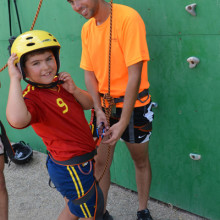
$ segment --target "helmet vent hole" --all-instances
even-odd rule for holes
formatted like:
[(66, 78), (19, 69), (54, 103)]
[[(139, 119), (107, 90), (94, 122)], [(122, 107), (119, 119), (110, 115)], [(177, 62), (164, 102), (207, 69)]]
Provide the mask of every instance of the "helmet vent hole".
[(52, 36), (52, 34), (49, 34), (49, 36)]
[(35, 43), (28, 43), (27, 46), (31, 46), (35, 45)]
[(57, 42), (56, 38), (55, 40), (54, 38), (53, 41)]
[(26, 40), (34, 39), (33, 38), (33, 37), (27, 37)]

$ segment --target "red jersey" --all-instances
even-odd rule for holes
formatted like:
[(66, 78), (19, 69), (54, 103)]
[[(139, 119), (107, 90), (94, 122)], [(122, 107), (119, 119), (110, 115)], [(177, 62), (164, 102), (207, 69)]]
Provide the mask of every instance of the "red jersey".
[(84, 112), (82, 107), (77, 101), (72, 94), (68, 93), (62, 86), (58, 86), (58, 90), (48, 89), (40, 89), (30, 85), (29, 84), (23, 92), (24, 99), (29, 112), (31, 113), (32, 118), (30, 124), (33, 128), (37, 135), (41, 137), (48, 150), (56, 160), (62, 161), (67, 160), (73, 157), (88, 153), (95, 149), (95, 143), (92, 136), (88, 123), (85, 117)]

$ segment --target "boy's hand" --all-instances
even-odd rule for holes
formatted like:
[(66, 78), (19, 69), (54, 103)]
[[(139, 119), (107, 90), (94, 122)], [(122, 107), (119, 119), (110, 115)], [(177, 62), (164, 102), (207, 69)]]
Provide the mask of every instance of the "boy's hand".
[(72, 79), (70, 74), (66, 72), (62, 72), (60, 73), (59, 74), (59, 80), (63, 81), (62, 87), (67, 91), (72, 94), (74, 94), (74, 92), (77, 87), (74, 82), (73, 79)]
[(15, 53), (11, 53), (13, 54), (9, 57), (8, 62), (8, 69), (9, 75), (11, 79), (14, 78), (18, 79), (20, 82), (22, 78), (22, 75), (20, 71), (16, 65), (14, 63), (16, 59), (18, 59), (17, 55)]

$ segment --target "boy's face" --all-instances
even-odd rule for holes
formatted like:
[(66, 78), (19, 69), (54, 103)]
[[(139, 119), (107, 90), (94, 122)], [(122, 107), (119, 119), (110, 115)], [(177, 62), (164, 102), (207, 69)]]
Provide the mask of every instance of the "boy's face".
[(99, 0), (67, 0), (71, 5), (74, 11), (75, 11), (84, 17), (84, 18), (89, 19), (95, 16), (98, 10), (99, 6)]
[(30, 81), (37, 83), (46, 84), (50, 84), (53, 80), (57, 72), (57, 64), (53, 53), (51, 50), (47, 50), (42, 53), (38, 54), (33, 54), (27, 55), (27, 60), (25, 63), (24, 71), (27, 78), (29, 78)]

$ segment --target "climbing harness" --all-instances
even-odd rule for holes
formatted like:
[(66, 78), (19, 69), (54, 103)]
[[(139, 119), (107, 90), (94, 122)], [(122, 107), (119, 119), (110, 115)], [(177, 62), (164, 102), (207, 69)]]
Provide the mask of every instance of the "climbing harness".
[[(97, 182), (96, 178), (93, 184), (89, 190), (82, 196), (77, 199), (70, 201), (76, 205), (81, 205), (82, 203), (86, 203), (96, 192), (96, 207), (94, 217), (95, 215), (95, 220), (103, 220), (104, 202), (103, 192), (99, 186), (100, 178)], [(73, 166), (78, 165), (79, 169), (80, 169), (79, 165), (87, 162), (91, 162), (95, 163), (94, 158), (96, 154), (97, 156), (97, 148), (100, 144), (102, 138), (101, 136), (96, 139), (95, 143), (97, 147), (96, 148), (96, 149), (91, 152), (84, 154), (85, 155), (76, 156), (68, 160), (64, 161), (58, 161), (53, 158), (50, 152), (46, 152), (48, 153), (47, 163), (46, 161), (46, 168), (49, 157), (54, 163), (61, 165), (66, 166)], [(90, 121), (89, 125), (93, 133), (94, 129), (93, 121), (94, 117), (94, 108), (90, 111), (92, 112)], [(54, 186), (52, 186), (52, 182), (50, 178), (49, 179), (49, 183), (48, 183), (51, 188), (57, 188)], [(104, 176), (104, 171), (103, 174)]]
[(49, 152), (48, 153), (48, 154), (53, 162), (57, 163), (57, 164), (66, 166), (71, 165), (76, 165), (85, 163), (93, 159), (96, 154), (97, 154), (97, 150), (96, 149), (92, 151), (92, 152), (84, 154), (85, 155), (76, 156), (68, 160), (63, 161), (59, 161), (55, 160)]
[[(94, 183), (86, 193), (80, 197), (74, 200), (72, 200), (70, 201), (76, 205), (80, 205), (87, 202), (94, 194), (95, 192), (96, 194), (96, 206), (95, 213), (94, 215), (96, 220), (103, 220), (102, 215), (103, 217), (104, 205), (104, 199), (102, 191), (100, 187), (99, 186), (99, 182), (96, 180), (94, 180)], [(97, 151), (96, 149), (92, 151), (92, 152), (84, 154), (85, 155), (76, 156), (68, 160), (64, 161), (58, 161), (54, 159), (50, 153), (49, 151), (48, 153), (48, 157), (47, 162), (49, 158), (54, 162), (54, 163), (65, 166), (73, 166), (83, 164), (87, 162), (91, 162), (95, 163), (94, 161), (94, 157), (97, 153)], [(51, 179), (49, 179), (49, 185), (51, 188), (51, 183)], [(52, 187), (52, 188), (56, 188), (54, 187)]]
[[(144, 89), (142, 92), (138, 93), (137, 100), (138, 100), (142, 103), (145, 103), (149, 98), (149, 93), (148, 89)], [(120, 103), (124, 101), (124, 96), (120, 96), (119, 98), (114, 98), (114, 102), (115, 104)], [(140, 100), (144, 97), (145, 97), (147, 96), (146, 100), (142, 101), (144, 100)], [(101, 97), (104, 97), (104, 94), (100, 93), (99, 93)]]
[[(13, 38), (16, 38), (11, 36), (12, 35), (11, 26), (11, 17), (10, 4), (10, 0), (8, 0), (8, 4), (9, 16), (10, 32), (10, 36), (11, 38), (9, 40), (10, 46), (9, 44), (8, 50), (9, 48), (13, 43)], [(34, 27), (40, 11), (43, 0), (40, 0), (37, 10), (36, 14), (35, 16), (31, 27), (30, 30), (33, 30)], [(16, 10), (17, 17), (19, 25), (20, 33), (21, 31), (21, 29), (19, 16), (17, 8), (16, 0), (14, 0), (14, 2)], [(1, 72), (7, 68), (8, 64), (6, 64), (0, 69), (0, 73)]]
[(33, 151), (30, 146), (23, 141), (21, 141), (17, 143), (11, 144), (7, 136), (6, 131), (1, 121), (0, 122), (1, 133), (0, 137), (4, 147), (5, 163), (8, 163), (8, 161), (10, 166), (10, 160), (9, 162), (8, 158), (13, 162), (16, 164), (24, 164), (28, 162), (29, 162), (33, 155)]

